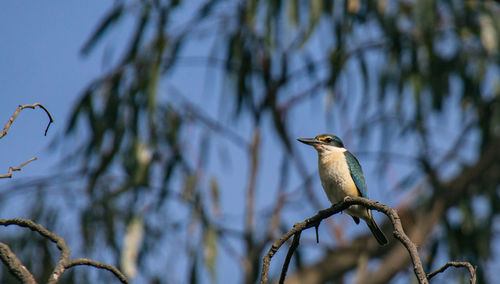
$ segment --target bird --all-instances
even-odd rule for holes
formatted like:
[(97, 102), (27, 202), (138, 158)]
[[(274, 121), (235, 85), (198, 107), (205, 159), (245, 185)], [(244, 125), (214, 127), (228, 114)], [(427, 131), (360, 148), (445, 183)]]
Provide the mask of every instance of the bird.
[[(322, 186), (330, 202), (333, 204), (343, 201), (346, 196), (368, 198), (366, 181), (360, 164), (356, 157), (345, 148), (342, 140), (337, 136), (330, 134), (320, 134), (313, 138), (298, 138), (297, 140), (315, 148), (318, 154), (318, 165), (320, 178)], [(388, 243), (387, 239), (374, 220), (371, 211), (361, 205), (353, 205), (344, 211), (352, 217), (356, 224), (359, 224), (361, 219), (365, 222), (379, 244), (383, 246)]]

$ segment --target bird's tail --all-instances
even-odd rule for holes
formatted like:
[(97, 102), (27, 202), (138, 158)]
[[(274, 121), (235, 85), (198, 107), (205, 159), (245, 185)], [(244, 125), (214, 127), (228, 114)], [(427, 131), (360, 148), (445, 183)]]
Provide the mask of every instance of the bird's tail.
[(386, 245), (388, 242), (385, 235), (384, 234), (380, 229), (376, 223), (370, 213), (370, 217), (365, 220), (369, 228), (373, 235), (376, 239), (378, 243), (382, 246)]

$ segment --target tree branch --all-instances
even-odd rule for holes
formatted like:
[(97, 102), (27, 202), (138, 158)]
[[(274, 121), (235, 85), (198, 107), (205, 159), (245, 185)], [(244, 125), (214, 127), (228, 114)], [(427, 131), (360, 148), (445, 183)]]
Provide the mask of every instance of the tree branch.
[(76, 266), (81, 265), (85, 265), (95, 267), (95, 268), (107, 270), (114, 274), (122, 283), (128, 283), (126, 276), (122, 273), (115, 267), (114, 266), (95, 261), (87, 258), (77, 258), (79, 259), (74, 259), (69, 261), (65, 264), (65, 268), (67, 269)]
[(13, 171), (19, 171), (27, 164), (35, 160), (37, 160), (37, 157), (34, 157), (30, 159), (21, 164), (20, 166), (16, 167), (9, 167), (8, 173), (0, 175), (0, 178), (11, 178), (12, 176)]
[[(474, 165), (466, 166), (451, 179), (443, 182), (443, 186), (425, 201), (417, 207), (412, 207), (407, 204), (398, 209), (404, 228), (414, 242), (420, 245), (424, 245), (449, 208), (458, 204), (460, 198), (475, 196), (481, 188), (474, 185), (486, 178), (496, 175), (500, 166), (500, 138), (498, 137), (491, 142), (489, 147), (483, 152)], [(324, 283), (338, 279), (348, 271), (352, 270), (358, 263), (358, 259), (362, 254), (366, 254), (371, 258), (382, 258), (379, 267), (365, 278), (371, 283), (387, 283), (399, 272), (406, 269), (410, 260), (401, 254), (405, 249), (400, 246), (393, 246), (379, 247), (369, 233), (359, 236), (347, 244), (327, 252), (322, 259), (313, 264), (303, 266), (300, 271), (295, 271), (287, 276), (287, 283)], [(393, 226), (386, 221), (381, 227), (385, 228), (385, 233), (389, 232), (388, 228)]]
[(303, 231), (298, 231), (294, 236), (293, 240), (286, 257), (285, 260), (280, 277), (279, 282), (279, 284), (283, 284), (285, 280), (290, 261), (292, 256), (299, 244), (300, 240), (301, 232)]
[[(48, 281), (49, 284), (57, 283), (64, 272), (67, 269), (77, 265), (89, 265), (101, 269), (105, 269), (112, 272), (122, 283), (128, 283), (128, 281), (124, 275), (116, 268), (111, 266), (88, 259), (84, 259), (82, 258), (73, 260), (69, 260), (70, 256), (70, 250), (64, 239), (56, 234), (51, 232), (42, 226), (30, 220), (17, 218), (12, 219), (0, 219), (0, 225), (3, 226), (15, 225), (27, 228), (40, 234), (40, 235), (56, 244), (58, 248), (61, 252), (61, 256)], [(15, 264), (17, 270), (22, 270), (22, 265), (19, 261)], [(9, 266), (9, 270), (12, 271), (10, 268)]]
[(25, 266), (21, 262), (14, 253), (10, 250), (9, 246), (3, 243), (0, 243), (0, 257), (2, 261), (7, 267), (10, 273), (18, 280), (23, 283), (36, 283), (36, 282), (33, 276)]
[(49, 122), (46, 127), (44, 134), (44, 136), (46, 136), (49, 128), (50, 126), (54, 121), (50, 113), (43, 105), (39, 103), (34, 103), (36, 104), (28, 105), (19, 105), (15, 112), (14, 113), (10, 118), (5, 125), (3, 130), (0, 134), (0, 139), (4, 137), (7, 133), (14, 120), (15, 120), (22, 109), (28, 108), (35, 109), (37, 106), (43, 109), (47, 115), (49, 119)]
[(475, 284), (476, 282), (476, 269), (468, 262), (455, 262), (452, 261), (448, 262), (440, 268), (432, 272), (427, 275), (427, 279), (429, 280), (436, 275), (443, 272), (448, 268), (452, 266), (455, 267), (464, 267), (468, 269), (470, 274), (470, 282), (471, 284)]
[(409, 253), (413, 264), (414, 272), (419, 282), (420, 283), (428, 284), (428, 279), (424, 271), (416, 245), (411, 241), (404, 231), (401, 222), (400, 218), (396, 210), (386, 205), (360, 197), (346, 197), (343, 202), (338, 203), (325, 210), (321, 210), (315, 215), (299, 223), (296, 223), (292, 229), (286, 233), (272, 245), (268, 252), (264, 257), (261, 278), (261, 284), (267, 283), (270, 263), (272, 257), (290, 237), (306, 229), (317, 226), (321, 223), (322, 220), (342, 211), (353, 205), (361, 205), (369, 209), (378, 211), (384, 213), (390, 220), (393, 226), (393, 236), (401, 242)]
[[(43, 105), (39, 103), (34, 103), (36, 104), (28, 105), (19, 105), (15, 112), (14, 113), (10, 118), (5, 125), (3, 130), (0, 134), (0, 139), (4, 137), (8, 132), (12, 124), (17, 117), (21, 110), (28, 108), (34, 109), (37, 106), (43, 109), (47, 115), (49, 119), (49, 122), (46, 127), (44, 134), (46, 137), (48, 129), (53, 122), (53, 119), (50, 113)], [(37, 157), (34, 157), (21, 164), (19, 167), (9, 167), (9, 170), (7, 174), (0, 175), (0, 178), (11, 178), (12, 176), (13, 171), (19, 171), (27, 164), (37, 159)]]

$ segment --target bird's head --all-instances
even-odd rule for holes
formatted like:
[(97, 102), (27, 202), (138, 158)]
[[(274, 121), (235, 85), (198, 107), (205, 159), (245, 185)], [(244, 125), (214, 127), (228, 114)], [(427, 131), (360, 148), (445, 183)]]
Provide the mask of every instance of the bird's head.
[(305, 144), (312, 146), (320, 153), (337, 152), (341, 152), (345, 151), (344, 145), (341, 139), (337, 136), (330, 134), (320, 134), (313, 138), (298, 138), (297, 140)]

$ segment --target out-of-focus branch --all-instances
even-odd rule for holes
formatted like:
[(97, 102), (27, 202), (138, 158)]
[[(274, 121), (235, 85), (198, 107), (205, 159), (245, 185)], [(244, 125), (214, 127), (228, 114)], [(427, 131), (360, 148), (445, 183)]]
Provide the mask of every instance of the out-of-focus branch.
[[(261, 284), (267, 283), (270, 263), (272, 257), (289, 238), (293, 235), (299, 234), (304, 230), (313, 227), (319, 226), (322, 220), (327, 218), (346, 209), (352, 205), (361, 205), (369, 209), (379, 211), (385, 214), (390, 220), (393, 226), (393, 236), (401, 242), (409, 253), (413, 264), (414, 272), (419, 282), (425, 284), (429, 282), (424, 271), (416, 245), (411, 241), (404, 231), (401, 222), (400, 218), (396, 210), (386, 205), (363, 198), (357, 197), (346, 197), (343, 202), (338, 203), (327, 209), (319, 211), (316, 215), (300, 223), (296, 223), (292, 229), (286, 233), (272, 245), (268, 252), (264, 257), (262, 271)], [(282, 271), (282, 275), (286, 274), (286, 271)], [(294, 245), (289, 250), (293, 250)]]
[(43, 109), (47, 115), (49, 119), (49, 122), (46, 127), (44, 134), (46, 137), (48, 129), (53, 122), (54, 121), (50, 113), (43, 105), (39, 103), (34, 103), (36, 104), (28, 105), (19, 105), (15, 112), (14, 113), (10, 118), (5, 125), (3, 130), (0, 134), (0, 139), (4, 137), (7, 133), (14, 120), (16, 119), (18, 115), (23, 109), (28, 108), (35, 109), (35, 107), (39, 107)]
[(259, 247), (256, 243), (254, 238), (255, 232), (255, 199), (256, 191), (255, 193), (259, 161), (260, 139), (261, 139), (259, 126), (255, 124), (254, 128), (252, 141), (250, 146), (249, 157), (249, 179), (246, 191), (245, 218), (245, 233), (246, 253), (247, 257), (244, 262), (245, 283), (256, 283), (259, 266), (258, 264), (259, 256), (261, 252)]
[(36, 283), (36, 282), (33, 276), (25, 266), (21, 262), (17, 257), (10, 249), (6, 244), (0, 242), (0, 257), (2, 261), (7, 267), (10, 273), (18, 280), (23, 283)]
[[(12, 219), (0, 219), (0, 225), (3, 226), (15, 225), (29, 229), (38, 233), (45, 238), (46, 238), (55, 243), (61, 252), (61, 256), (47, 283), (52, 284), (57, 283), (64, 272), (67, 269), (77, 265), (89, 265), (101, 269), (105, 269), (111, 272), (123, 283), (128, 283), (127, 278), (116, 268), (110, 265), (105, 264), (88, 259), (80, 258), (81, 259), (70, 260), (70, 250), (64, 239), (56, 234), (51, 232), (40, 225), (30, 220), (17, 218)], [(24, 266), (17, 259), (17, 263), (15, 259), (11, 264), (15, 266), (16, 271), (22, 271)], [(7, 264), (10, 271), (13, 271), (11, 267)], [(5, 262), (3, 255), (1, 260)], [(17, 273), (13, 275), (17, 277)], [(15, 256), (11, 251), (11, 254)], [(35, 281), (30, 283), (36, 283)], [(1, 248), (3, 253), (3, 248)]]
[(452, 266), (455, 267), (464, 267), (468, 269), (470, 274), (470, 283), (472, 284), (476, 283), (476, 269), (468, 262), (455, 262), (452, 261), (448, 262), (440, 268), (428, 274), (427, 277), (429, 280), (436, 275), (443, 272), (448, 268)]
[(30, 159), (21, 164), (20, 166), (16, 167), (9, 167), (8, 173), (0, 175), (0, 178), (11, 178), (12, 176), (13, 171), (19, 171), (27, 164), (37, 159), (37, 157), (34, 157)]

